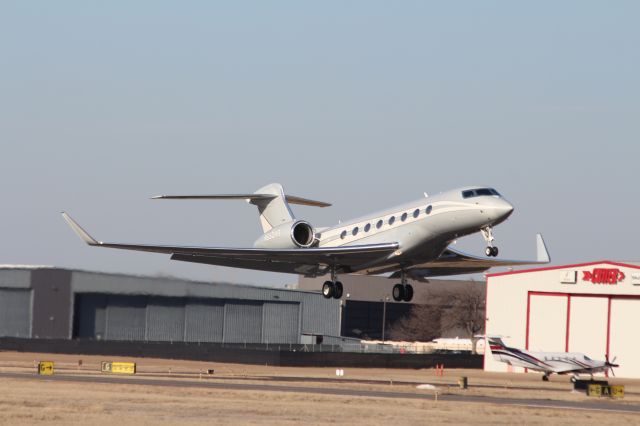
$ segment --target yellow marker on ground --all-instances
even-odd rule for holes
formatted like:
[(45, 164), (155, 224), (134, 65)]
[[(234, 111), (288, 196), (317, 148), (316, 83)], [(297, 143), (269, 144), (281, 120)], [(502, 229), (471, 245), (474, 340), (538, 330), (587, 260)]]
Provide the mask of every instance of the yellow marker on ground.
[(136, 373), (136, 364), (132, 362), (101, 362), (101, 371), (110, 373), (115, 374), (130, 374), (132, 375)]
[(590, 396), (594, 396), (598, 397), (602, 396), (602, 385), (598, 384), (589, 384), (588, 386), (587, 395)]
[(38, 374), (41, 375), (53, 375), (54, 373), (54, 362), (50, 361), (42, 361), (38, 363)]
[(610, 386), (610, 396), (613, 398), (624, 398), (624, 385), (614, 385)]

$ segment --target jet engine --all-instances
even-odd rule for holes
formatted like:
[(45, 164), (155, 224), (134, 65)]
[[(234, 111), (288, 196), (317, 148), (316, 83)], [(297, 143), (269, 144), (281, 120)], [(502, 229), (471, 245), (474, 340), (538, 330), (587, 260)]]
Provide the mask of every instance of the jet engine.
[(302, 220), (296, 220), (275, 227), (262, 235), (254, 244), (254, 248), (277, 248), (281, 249), (296, 248), (307, 248), (313, 246), (317, 241), (315, 237), (315, 230), (309, 222)]

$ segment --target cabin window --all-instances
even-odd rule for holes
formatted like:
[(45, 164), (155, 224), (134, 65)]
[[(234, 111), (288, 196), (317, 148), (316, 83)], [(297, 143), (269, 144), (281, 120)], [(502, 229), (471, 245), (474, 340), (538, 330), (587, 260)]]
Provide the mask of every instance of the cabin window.
[(402, 222), (406, 221), (406, 220), (408, 216), (406, 212), (402, 214), (401, 219)]
[(419, 216), (419, 215), (420, 210), (419, 209), (415, 209), (413, 213), (413, 217), (416, 218)]
[(353, 236), (357, 235), (359, 231), (359, 229), (360, 228), (357, 227), (353, 228), (352, 233)]
[(376, 228), (379, 229), (381, 228), (383, 224), (383, 220), (379, 220), (376, 225)]
[(388, 224), (390, 225), (394, 225), (393, 224), (395, 221), (395, 216), (391, 216), (388, 220)]
[(343, 239), (346, 237), (347, 233), (347, 231), (345, 230), (340, 234), (340, 238)]
[(369, 232), (371, 227), (371, 226), (368, 222), (364, 227), (364, 232)]
[(428, 205), (430, 206), (427, 206), (425, 211), (428, 216), (431, 213), (432, 209), (432, 205)]

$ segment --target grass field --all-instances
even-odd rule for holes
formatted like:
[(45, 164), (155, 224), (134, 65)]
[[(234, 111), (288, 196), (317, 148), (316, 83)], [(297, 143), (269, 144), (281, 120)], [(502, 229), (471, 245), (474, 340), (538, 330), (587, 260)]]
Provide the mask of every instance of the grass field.
[[(445, 377), (436, 377), (433, 370), (345, 369), (345, 377), (337, 379), (333, 368), (290, 368), (166, 360), (44, 354), (0, 353), (0, 372), (35, 372), (34, 364), (39, 360), (56, 361), (56, 373), (64, 375), (100, 375), (99, 366), (102, 360), (124, 360), (138, 362), (138, 376), (156, 380), (170, 378), (177, 381), (218, 381), (224, 383), (255, 383), (293, 386), (375, 390), (412, 393), (420, 392), (433, 396), (425, 400), (329, 395), (291, 392), (164, 387), (147, 385), (112, 383), (75, 383), (43, 380), (36, 377), (24, 379), (0, 377), (0, 424), (107, 424), (112, 425), (191, 424), (389, 424), (525, 424), (640, 424), (640, 415), (611, 413), (587, 410), (541, 409), (490, 404), (436, 401), (434, 391), (418, 391), (415, 384), (434, 383), (440, 393), (457, 393), (574, 401), (592, 400), (582, 394), (572, 393), (567, 378), (556, 378), (549, 384), (540, 383), (538, 375), (492, 374), (479, 371), (445, 371)], [(628, 395), (619, 404), (639, 403), (640, 382), (618, 380), (625, 383)], [(469, 377), (470, 389), (462, 390), (455, 387), (456, 379), (462, 375)], [(205, 371), (214, 368), (216, 372), (210, 376)]]

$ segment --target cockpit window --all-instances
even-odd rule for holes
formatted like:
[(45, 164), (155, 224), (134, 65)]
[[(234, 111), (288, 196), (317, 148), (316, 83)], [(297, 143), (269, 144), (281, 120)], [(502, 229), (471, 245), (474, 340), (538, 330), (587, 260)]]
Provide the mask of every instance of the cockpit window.
[(470, 198), (480, 196), (500, 196), (500, 195), (495, 189), (491, 188), (477, 188), (479, 189), (468, 190), (462, 191), (462, 197), (466, 199), (466, 198)]

